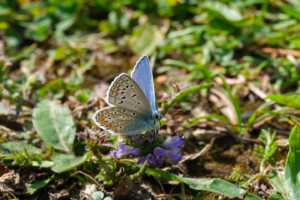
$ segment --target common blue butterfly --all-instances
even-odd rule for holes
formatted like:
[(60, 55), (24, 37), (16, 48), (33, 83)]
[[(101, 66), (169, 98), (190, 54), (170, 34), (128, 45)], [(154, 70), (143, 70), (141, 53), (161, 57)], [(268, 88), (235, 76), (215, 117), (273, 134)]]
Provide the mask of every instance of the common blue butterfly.
[(158, 123), (163, 116), (155, 110), (155, 96), (153, 78), (148, 57), (144, 54), (137, 62), (131, 75), (131, 77), (125, 73), (123, 73), (116, 77), (108, 89), (106, 100), (109, 106), (103, 109), (98, 110), (93, 116), (93, 120), (97, 125), (113, 134), (137, 134), (144, 131), (159, 130), (159, 126)]

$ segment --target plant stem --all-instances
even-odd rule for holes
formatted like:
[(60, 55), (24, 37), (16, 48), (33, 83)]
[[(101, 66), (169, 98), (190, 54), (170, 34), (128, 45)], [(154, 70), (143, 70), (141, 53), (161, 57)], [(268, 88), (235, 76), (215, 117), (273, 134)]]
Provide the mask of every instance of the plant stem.
[(129, 176), (132, 180), (135, 180), (143, 175), (148, 167), (148, 165), (147, 160), (146, 160), (143, 165), (138, 172)]
[(78, 173), (84, 174), (83, 175), (88, 177), (89, 178), (94, 181), (94, 182), (98, 187), (102, 187), (101, 186), (98, 182), (99, 181), (97, 181), (91, 176), (90, 175), (85, 173), (81, 171), (77, 171), (74, 175), (73, 173), (74, 176), (77, 172)]
[(181, 198), (182, 200), (186, 200), (185, 193), (184, 183), (181, 183)]
[(243, 185), (247, 186), (245, 187), (248, 188), (250, 184), (250, 183), (262, 175), (263, 174), (259, 173), (257, 174), (244, 183)]
[(102, 161), (102, 156), (99, 151), (98, 148), (92, 147), (91, 149), (93, 154), (96, 156), (99, 161)]

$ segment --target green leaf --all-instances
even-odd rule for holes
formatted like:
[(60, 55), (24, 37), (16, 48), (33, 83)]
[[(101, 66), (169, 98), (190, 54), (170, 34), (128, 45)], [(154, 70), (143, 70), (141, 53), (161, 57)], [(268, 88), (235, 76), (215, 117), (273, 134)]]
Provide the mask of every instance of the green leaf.
[(54, 176), (51, 177), (45, 180), (36, 182), (28, 186), (30, 187), (27, 188), (27, 192), (26, 190), (25, 194), (29, 194), (36, 191), (37, 190), (46, 186), (50, 181), (54, 179)]
[(58, 155), (52, 158), (52, 160), (54, 163), (55, 164), (51, 169), (56, 172), (60, 173), (71, 170), (85, 163), (87, 159), (88, 159), (92, 156), (92, 152), (90, 152), (81, 157), (77, 157), (73, 155), (69, 155), (63, 154)]
[[(234, 96), (232, 95), (230, 87), (226, 81), (223, 75), (219, 74), (219, 75), (223, 82), (225, 88), (228, 94), (231, 101), (234, 106), (236, 113), (238, 125), (241, 125), (242, 123), (242, 117), (241, 108), (239, 102), (238, 96), (236, 97), (238, 98), (234, 98)], [(237, 94), (238, 95), (238, 92)]]
[(12, 155), (11, 151), (15, 151), (19, 153), (23, 153), (24, 148), (26, 148), (26, 149), (29, 154), (36, 153), (40, 154), (42, 150), (34, 146), (26, 144), (27, 143), (21, 142), (7, 142), (5, 143), (1, 143), (0, 145), (0, 149), (2, 153), (2, 154), (11, 155)]
[(52, 167), (54, 164), (54, 162), (48, 161), (32, 161), (32, 166), (36, 167), (47, 168)]
[(268, 199), (269, 200), (284, 200), (284, 199), (281, 195), (277, 194), (273, 194), (269, 196)]
[(104, 197), (104, 193), (100, 191), (97, 191), (93, 192), (91, 196), (92, 196), (93, 199), (98, 200), (102, 200)]
[(286, 198), (289, 198), (289, 196), (287, 192), (287, 188), (285, 184), (284, 178), (284, 174), (280, 172), (278, 172), (274, 170), (269, 170), (266, 175), (270, 183), (275, 190), (280, 193)]
[(102, 200), (114, 200), (110, 197), (106, 197)]
[(182, 68), (186, 69), (190, 71), (192, 71), (196, 68), (196, 64), (189, 64), (183, 61), (171, 59), (165, 59), (164, 61), (164, 65), (172, 65)]
[(280, 8), (283, 12), (288, 14), (295, 18), (295, 19), (300, 20), (300, 17), (299, 12), (300, 12), (299, 8), (293, 8), (285, 5), (281, 5), (283, 6), (280, 6)]
[(63, 20), (56, 24), (56, 31), (59, 32), (63, 32), (71, 27), (76, 21), (76, 17), (75, 16), (73, 17), (68, 18), (64, 20)]
[(169, 112), (168, 111), (174, 103), (178, 102), (184, 97), (194, 92), (198, 91), (202, 89), (211, 87), (214, 84), (202, 84), (204, 85), (199, 85), (188, 88), (178, 93), (172, 100), (167, 103), (164, 103), (162, 106), (165, 111), (165, 112)]
[(266, 99), (270, 99), (270, 100), (274, 101), (279, 104), (285, 106), (294, 107), (292, 108), (300, 109), (300, 97), (296, 96), (277, 95), (270, 95), (266, 97)]
[[(223, 180), (219, 179), (202, 179), (184, 178), (171, 174), (158, 170), (148, 168), (146, 171), (146, 174), (166, 179), (167, 180), (181, 182), (181, 183), (185, 183), (191, 188), (197, 190), (203, 190), (212, 192), (230, 197), (237, 197), (242, 198), (243, 196), (244, 190), (240, 188), (235, 185)], [(253, 194), (249, 193), (248, 194), (245, 199), (246, 200), (262, 200), (262, 199)]]
[(143, 54), (150, 55), (154, 52), (158, 45), (159, 45), (164, 42), (165, 35), (162, 31), (160, 26), (154, 26), (150, 23), (148, 21), (148, 23), (138, 26), (134, 31), (128, 45), (131, 50), (137, 54), (141, 55)]
[(164, 179), (172, 181), (182, 182), (181, 180), (177, 178), (173, 175), (171, 174), (160, 170), (147, 168), (147, 169), (145, 173), (149, 175), (155, 176), (155, 177), (157, 176)]
[(69, 153), (71, 152), (75, 137), (75, 125), (73, 120), (72, 115), (69, 115), (71, 111), (67, 108), (59, 106), (52, 102), (46, 100), (42, 100), (34, 109), (33, 114), (33, 123), (38, 133), (45, 142), (49, 144), (53, 145), (53, 148), (64, 151)]
[[(191, 188), (197, 190), (204, 190), (212, 192), (230, 197), (237, 197), (242, 198), (243, 196), (244, 190), (240, 188), (235, 185), (223, 180), (219, 179), (202, 179), (184, 178), (174, 175), (172, 175), (182, 180), (185, 183)], [(250, 193), (249, 192), (245, 199), (246, 200), (261, 200), (261, 198), (257, 197), (257, 196)]]
[(253, 23), (253, 20), (254, 18), (250, 16), (246, 17), (243, 18), (239, 11), (230, 7), (223, 3), (218, 1), (206, 1), (201, 3), (201, 6), (203, 6), (203, 8), (211, 13), (217, 17), (221, 19), (226, 21), (232, 25), (237, 27), (241, 27), (248, 26)]
[(300, 192), (300, 163), (300, 126), (295, 126), (292, 130), (289, 137), (289, 141), (290, 149), (288, 154), (288, 158), (286, 162), (285, 169), (285, 183), (287, 187), (291, 200), (299, 200)]

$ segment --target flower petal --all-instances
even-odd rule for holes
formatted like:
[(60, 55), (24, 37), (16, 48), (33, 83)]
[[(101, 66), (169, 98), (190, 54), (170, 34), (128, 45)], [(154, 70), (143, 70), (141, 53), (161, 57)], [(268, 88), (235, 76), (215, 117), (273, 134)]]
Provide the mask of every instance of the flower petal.
[(146, 158), (148, 163), (150, 164), (154, 164), (154, 156), (152, 154), (148, 154)]
[(154, 162), (155, 165), (162, 166), (164, 160), (161, 158), (157, 157)]
[(184, 137), (184, 136), (180, 138), (179, 136), (174, 136), (171, 140), (164, 142), (162, 145), (163, 148), (169, 148), (180, 147), (184, 145), (185, 144)]
[(116, 152), (115, 150), (114, 153), (116, 157), (120, 157), (120, 156), (129, 154), (133, 152), (135, 148), (134, 147), (130, 147), (122, 144), (123, 143), (118, 143), (119, 150), (118, 148)]
[(141, 153), (141, 149), (139, 148), (138, 148), (134, 149), (134, 151), (132, 153), (133, 156), (137, 156)]
[(140, 157), (137, 162), (137, 165), (141, 165), (146, 161), (146, 157), (144, 156), (142, 157)]
[(155, 156), (160, 157), (161, 157), (161, 158), (165, 156), (166, 152), (165, 150), (159, 147), (156, 147), (154, 150), (154, 152)]

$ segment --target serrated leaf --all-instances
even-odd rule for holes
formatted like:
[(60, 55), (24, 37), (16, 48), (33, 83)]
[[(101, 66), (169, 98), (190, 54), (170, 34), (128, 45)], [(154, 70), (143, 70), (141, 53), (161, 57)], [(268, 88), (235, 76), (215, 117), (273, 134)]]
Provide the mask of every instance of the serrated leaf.
[(85, 163), (87, 159), (89, 159), (92, 155), (91, 151), (83, 156), (79, 157), (77, 157), (73, 155), (61, 154), (53, 157), (52, 160), (53, 161), (55, 165), (51, 168), (52, 170), (59, 173), (71, 170)]
[(285, 183), (287, 187), (291, 200), (299, 200), (300, 192), (299, 187), (300, 189), (300, 175), (299, 177), (300, 171), (300, 126), (295, 126), (292, 130), (289, 139), (289, 143), (290, 149), (288, 154), (288, 158), (286, 162), (285, 169)]
[(75, 125), (73, 119), (71, 115), (69, 115), (71, 111), (68, 108), (59, 106), (54, 103), (47, 100), (43, 100), (34, 108), (33, 115), (33, 123), (38, 133), (45, 142), (49, 144), (53, 145), (53, 148), (70, 153), (71, 152), (75, 137)]

